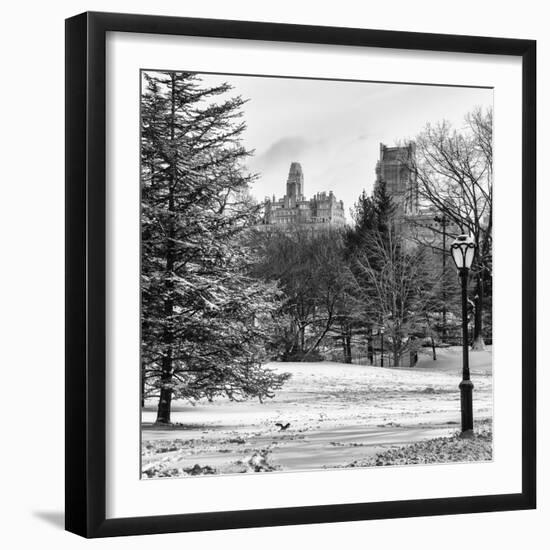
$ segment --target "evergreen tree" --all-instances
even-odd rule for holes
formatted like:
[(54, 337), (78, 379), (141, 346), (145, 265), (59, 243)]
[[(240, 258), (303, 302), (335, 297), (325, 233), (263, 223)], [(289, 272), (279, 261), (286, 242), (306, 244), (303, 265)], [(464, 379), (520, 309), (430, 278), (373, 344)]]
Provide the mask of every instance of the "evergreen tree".
[(385, 255), (380, 254), (379, 247), (384, 245), (388, 251), (393, 247), (399, 246), (400, 241), (390, 238), (394, 228), (393, 219), (397, 208), (387, 190), (385, 180), (380, 180), (369, 197), (364, 189), (350, 213), (355, 225), (348, 230), (346, 236), (346, 255), (349, 272), (354, 283), (351, 288), (348, 299), (349, 307), (349, 331), (366, 338), (368, 359), (373, 363), (374, 359), (374, 332), (385, 322), (378, 303), (371, 298), (372, 276), (368, 276), (364, 269), (363, 264), (367, 257), (370, 269), (380, 274), (385, 270)]
[(353, 221), (355, 225), (354, 228), (359, 233), (372, 230), (376, 224), (376, 215), (375, 204), (371, 196), (368, 195), (364, 189), (363, 190), (350, 212)]
[(372, 199), (376, 229), (379, 233), (387, 235), (393, 225), (393, 221), (396, 211), (396, 206), (392, 198), (387, 191), (387, 186), (385, 180), (379, 180), (374, 188)]
[(387, 234), (392, 226), (396, 210), (392, 197), (388, 194), (385, 181), (379, 181), (375, 186), (371, 197), (363, 190), (350, 212), (354, 225), (346, 231), (346, 246), (348, 255), (352, 255), (366, 246), (373, 231), (383, 234)]
[(240, 137), (245, 128), (241, 119), (244, 100), (238, 96), (225, 98), (231, 87), (227, 84), (206, 88), (196, 74), (179, 72), (153, 72), (144, 74), (141, 109), (142, 145), (141, 173), (142, 207), (142, 366), (147, 394), (159, 397), (157, 423), (169, 423), (172, 398), (199, 399), (223, 394), (234, 400), (253, 395), (261, 399), (272, 396), (287, 378), (262, 367), (265, 358), (265, 342), (269, 339), (270, 317), (277, 305), (277, 288), (249, 276), (249, 266), (255, 259), (246, 244), (246, 228), (257, 221), (257, 209), (245, 194), (252, 177), (243, 171), (242, 163), (249, 153), (241, 146)]

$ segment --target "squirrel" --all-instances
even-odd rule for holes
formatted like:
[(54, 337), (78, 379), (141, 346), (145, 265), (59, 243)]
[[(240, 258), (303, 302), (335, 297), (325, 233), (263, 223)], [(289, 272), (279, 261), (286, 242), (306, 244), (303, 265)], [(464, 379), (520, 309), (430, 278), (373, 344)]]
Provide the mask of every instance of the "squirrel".
[(283, 425), (283, 424), (278, 422), (278, 423), (274, 424), (280, 428), (280, 431), (284, 431), (288, 429), (290, 425), (290, 422), (287, 423)]

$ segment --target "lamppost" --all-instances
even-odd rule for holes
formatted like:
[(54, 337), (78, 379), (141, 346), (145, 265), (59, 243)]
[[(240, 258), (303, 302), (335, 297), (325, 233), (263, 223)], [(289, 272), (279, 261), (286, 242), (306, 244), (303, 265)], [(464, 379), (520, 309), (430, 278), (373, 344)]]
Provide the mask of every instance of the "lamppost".
[(468, 284), (468, 275), (475, 253), (475, 244), (472, 238), (468, 235), (463, 235), (458, 236), (454, 242), (450, 246), (452, 258), (458, 270), (462, 285), (462, 329), (463, 351), (463, 378), (459, 386), (461, 394), (461, 416), (462, 434), (473, 431), (473, 413), (472, 398), (473, 384), (470, 379), (468, 340), (467, 290)]

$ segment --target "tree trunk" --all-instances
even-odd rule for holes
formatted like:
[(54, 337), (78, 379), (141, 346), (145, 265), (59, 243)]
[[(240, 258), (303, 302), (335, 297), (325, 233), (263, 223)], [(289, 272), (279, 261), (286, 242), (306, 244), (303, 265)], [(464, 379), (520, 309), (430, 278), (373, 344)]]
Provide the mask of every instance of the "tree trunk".
[[(168, 320), (165, 326), (163, 338), (165, 346), (165, 353), (162, 360), (161, 387), (160, 397), (158, 406), (156, 423), (165, 424), (170, 423), (170, 419), (172, 392), (170, 385), (172, 381), (173, 367), (172, 347), (173, 345), (173, 334), (171, 324), (171, 320), (173, 313), (173, 301), (169, 297), (165, 302), (165, 319)], [(168, 249), (167, 273), (171, 273), (173, 268), (172, 242), (170, 238)], [(168, 296), (171, 296), (172, 288), (172, 283), (170, 279), (166, 283)]]
[(141, 408), (143, 408), (145, 404), (145, 370), (142, 365), (141, 374)]
[(162, 385), (158, 407), (156, 423), (159, 424), (169, 424), (171, 421), (171, 411), (172, 389), (166, 385), (171, 383), (172, 377), (171, 365), (172, 363), (171, 350), (169, 350), (167, 354), (163, 359), (161, 382)]
[(307, 356), (317, 349), (317, 348), (330, 329), (333, 323), (333, 312), (331, 311), (328, 316), (325, 327), (322, 332), (317, 338), (314, 344), (308, 348), (301, 360), (304, 361)]
[(429, 317), (427, 312), (425, 312), (425, 318), (427, 327), (430, 334), (430, 339), (431, 343), (433, 360), (437, 360), (435, 342), (433, 335), (433, 331), (430, 325)]
[(399, 367), (400, 365), (400, 353), (398, 349), (394, 349), (393, 352), (393, 366), (395, 367)]
[(304, 350), (300, 346), (300, 328), (298, 320), (294, 319), (291, 322), (289, 338), (289, 344), (288, 349), (287, 358), (290, 358), (295, 355), (299, 353)]
[(484, 288), (482, 273), (476, 276), (476, 295), (474, 299), (474, 325), (472, 347), (472, 351), (481, 351), (485, 350), (485, 345), (482, 333), (483, 296)]
[(373, 365), (374, 363), (374, 355), (373, 336), (372, 327), (370, 326), (368, 327), (367, 344), (367, 357), (370, 364)]
[(347, 355), (346, 338), (345, 333), (343, 330), (341, 335), (342, 341), (342, 349), (344, 363), (345, 361), (346, 363)]
[[(173, 305), (173, 283), (172, 278), (174, 266), (174, 220), (172, 215), (175, 211), (175, 204), (174, 197), (177, 178), (177, 152), (176, 150), (172, 163), (168, 194), (168, 209), (170, 216), (168, 220), (166, 248), (165, 288), (166, 296), (164, 303), (164, 317), (165, 323), (163, 331), (164, 354), (162, 359), (161, 390), (157, 413), (156, 423), (165, 424), (170, 424), (172, 392), (170, 385), (172, 381), (173, 371), (172, 358), (174, 339), (172, 327)], [(171, 123), (171, 142), (175, 142), (175, 77), (172, 73)]]
[(343, 341), (344, 361), (347, 365), (352, 363), (351, 348), (351, 336), (350, 332), (351, 332), (349, 327), (345, 327), (343, 331), (342, 337)]

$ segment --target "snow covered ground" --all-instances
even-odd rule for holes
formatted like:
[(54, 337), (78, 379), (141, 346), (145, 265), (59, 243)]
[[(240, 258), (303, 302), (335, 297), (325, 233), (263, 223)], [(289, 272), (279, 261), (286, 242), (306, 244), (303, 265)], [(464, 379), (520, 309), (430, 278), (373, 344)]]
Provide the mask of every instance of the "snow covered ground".
[[(156, 412), (154, 403), (147, 404), (142, 415), (142, 469), (145, 477), (169, 476), (202, 473), (242, 473), (251, 471), (294, 470), (344, 466), (393, 446), (449, 435), (457, 431), (460, 421), (460, 397), (458, 387), (461, 378), (462, 356), (460, 347), (438, 349), (438, 360), (433, 362), (428, 349), (421, 353), (417, 367), (402, 369), (374, 367), (325, 362), (315, 363), (271, 363), (270, 368), (293, 374), (276, 397), (263, 403), (253, 400), (237, 403), (220, 398), (211, 403), (201, 401), (194, 406), (185, 402), (174, 402), (172, 418), (175, 426), (159, 428), (153, 425)], [(471, 374), (474, 385), (474, 420), (492, 419), (492, 371), (490, 347), (487, 351), (470, 353)], [(282, 432), (275, 423), (291, 424)]]

